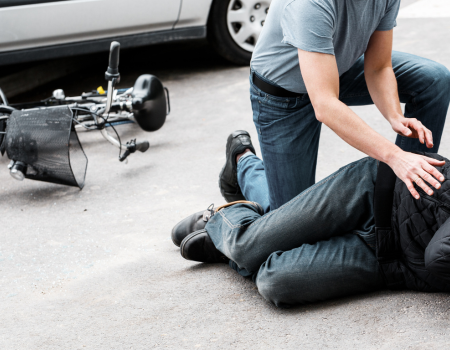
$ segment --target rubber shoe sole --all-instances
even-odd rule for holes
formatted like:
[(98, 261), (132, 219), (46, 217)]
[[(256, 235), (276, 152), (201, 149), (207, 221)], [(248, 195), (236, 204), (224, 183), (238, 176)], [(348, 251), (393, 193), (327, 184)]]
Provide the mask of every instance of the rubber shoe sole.
[(180, 252), (182, 257), (188, 260), (206, 263), (228, 263), (229, 259), (223, 255), (220, 251), (217, 250), (207, 232), (203, 229), (194, 232), (187, 236), (182, 242), (180, 248)]

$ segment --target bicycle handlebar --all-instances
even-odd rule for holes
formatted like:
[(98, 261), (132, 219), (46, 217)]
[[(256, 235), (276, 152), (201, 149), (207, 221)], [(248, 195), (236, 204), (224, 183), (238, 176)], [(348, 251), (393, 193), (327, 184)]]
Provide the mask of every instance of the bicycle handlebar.
[(113, 41), (110, 46), (109, 65), (107, 70), (105, 73), (105, 79), (110, 81), (115, 78), (118, 79), (120, 76), (118, 68), (119, 64), (120, 43), (116, 41)]
[(148, 141), (143, 141), (135, 143), (136, 151), (145, 152), (149, 149), (150, 145)]
[(127, 157), (131, 154), (137, 152), (135, 151), (145, 152), (149, 149), (150, 145), (148, 141), (144, 141), (138, 142), (137, 143), (135, 139), (128, 142), (127, 142), (126, 146), (126, 150), (118, 159), (122, 162), (127, 159)]

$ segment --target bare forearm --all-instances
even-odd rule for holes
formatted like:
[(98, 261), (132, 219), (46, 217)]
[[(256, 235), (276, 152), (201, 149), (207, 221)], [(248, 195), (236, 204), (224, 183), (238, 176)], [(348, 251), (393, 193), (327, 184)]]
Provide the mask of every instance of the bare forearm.
[(417, 119), (409, 118), (405, 118), (401, 109), (398, 91), (397, 81), (394, 72), (390, 63), (383, 68), (376, 69), (370, 68), (370, 61), (365, 63), (365, 72), (366, 82), (372, 99), (379, 110), (392, 126), (393, 130), (403, 136), (417, 138), (422, 144), (426, 144), (428, 148), (433, 148), (433, 140), (432, 133), (421, 124)]
[[(444, 181), (444, 177), (432, 166), (441, 166), (445, 163), (423, 156), (405, 152), (373, 130), (349, 108), (339, 100), (339, 74), (335, 57), (331, 55), (304, 51), (298, 49), (299, 61), (302, 74), (312, 104), (315, 110), (317, 119), (327, 125), (346, 142), (364, 153), (389, 165), (400, 179), (404, 181), (413, 196), (419, 199), (419, 195), (413, 184), (415, 183), (430, 195), (434, 192), (429, 188), (426, 182), (436, 188), (441, 187), (438, 181)], [(391, 65), (392, 31), (388, 32), (375, 32), (365, 56), (365, 71), (368, 82), (369, 90), (375, 103), (383, 114), (389, 121), (394, 131), (403, 136), (417, 138), (429, 147), (433, 146), (431, 132), (417, 120), (413, 118), (404, 118), (401, 111), (395, 78)]]
[(373, 101), (385, 118), (390, 122), (397, 118), (403, 118), (403, 114), (401, 108), (399, 99), (397, 81), (393, 70), (391, 66), (390, 66), (374, 71), (367, 67), (365, 67), (365, 77), (368, 88)]
[(397, 176), (405, 182), (412, 195), (417, 199), (420, 197), (413, 184), (413, 181), (430, 195), (434, 192), (426, 185), (425, 180), (435, 188), (440, 188), (440, 183), (435, 180), (444, 181), (444, 177), (431, 165), (438, 166), (442, 166), (445, 162), (439, 162), (433, 159), (405, 152), (372, 129), (349, 108), (336, 98), (329, 98), (326, 105), (316, 104), (316, 117), (330, 128), (339, 136), (350, 145), (368, 155), (387, 164), (393, 169)]
[(400, 148), (386, 139), (371, 128), (348, 107), (337, 99), (329, 99), (326, 104), (316, 108), (316, 114), (317, 118), (330, 128), (347, 143), (364, 153), (378, 160), (389, 163), (396, 153), (401, 152)]

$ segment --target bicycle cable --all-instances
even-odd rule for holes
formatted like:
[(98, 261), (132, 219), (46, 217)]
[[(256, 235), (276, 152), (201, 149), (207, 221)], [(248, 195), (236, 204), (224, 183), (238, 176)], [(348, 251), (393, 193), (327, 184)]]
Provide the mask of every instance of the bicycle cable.
[[(98, 124), (97, 119), (97, 117), (102, 118), (105, 126), (109, 117), (109, 112), (106, 118), (94, 112), (89, 109), (80, 107), (71, 107), (70, 106), (71, 110), (87, 112), (88, 114), (92, 115), (94, 119), (96, 124)], [(119, 159), (122, 155), (122, 146), (121, 139), (115, 127), (110, 123), (109, 122), (109, 126), (112, 128), (116, 135), (119, 143)], [(92, 129), (88, 127), (74, 118), (72, 118), (76, 123), (80, 124), (84, 127), (89, 130), (100, 130), (102, 129), (97, 126), (97, 127)]]
[[(119, 158), (121, 158), (122, 152), (122, 145), (120, 137), (115, 127), (110, 123), (109, 124), (109, 125), (114, 131), (118, 139), (120, 147), (119, 148)], [(105, 126), (109, 118), (109, 111), (106, 119), (102, 117), (100, 118), (104, 119), (105, 123)]]
[(1, 88), (0, 89), (0, 96), (2, 100), (3, 104), (3, 105), (8, 106), (9, 106), (8, 100), (7, 100), (6, 96)]

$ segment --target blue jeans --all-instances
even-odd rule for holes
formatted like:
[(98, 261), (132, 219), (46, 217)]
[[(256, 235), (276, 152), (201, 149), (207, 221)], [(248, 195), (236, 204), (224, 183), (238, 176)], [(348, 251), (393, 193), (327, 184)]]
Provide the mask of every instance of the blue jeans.
[[(257, 130), (267, 178), (271, 210), (276, 209), (315, 183), (315, 176), (321, 124), (316, 118), (308, 95), (298, 98), (280, 98), (262, 92), (251, 82), (250, 91), (254, 122)], [(409, 118), (416, 118), (433, 132), (434, 146), (429, 150), (416, 139), (397, 136), (396, 144), (406, 151), (425, 151), (437, 153), (450, 101), (450, 72), (441, 64), (409, 54), (393, 52), (392, 59), (393, 67), (397, 80), (400, 99), (402, 103), (406, 103), (405, 116)], [(340, 100), (348, 106), (373, 105), (364, 77), (364, 57), (361, 57), (352, 68), (340, 77)], [(273, 83), (258, 75), (262, 79), (269, 83)]]
[[(235, 204), (216, 213), (206, 225), (206, 230), (218, 250), (230, 259), (230, 266), (244, 276), (253, 278), (261, 294), (275, 305), (283, 307), (296, 304), (319, 301), (352, 294), (372, 291), (382, 288), (384, 284), (374, 251), (375, 237), (373, 209), (374, 186), (377, 174), (377, 160), (366, 158), (350, 164), (303, 192), (281, 207), (261, 216), (253, 205), (245, 204)], [(265, 209), (269, 207), (267, 183), (263, 181), (265, 174), (261, 159), (251, 154), (247, 154), (238, 164), (240, 176), (239, 183), (245, 190), (246, 199), (259, 202)], [(245, 186), (260, 181), (260, 187)]]

